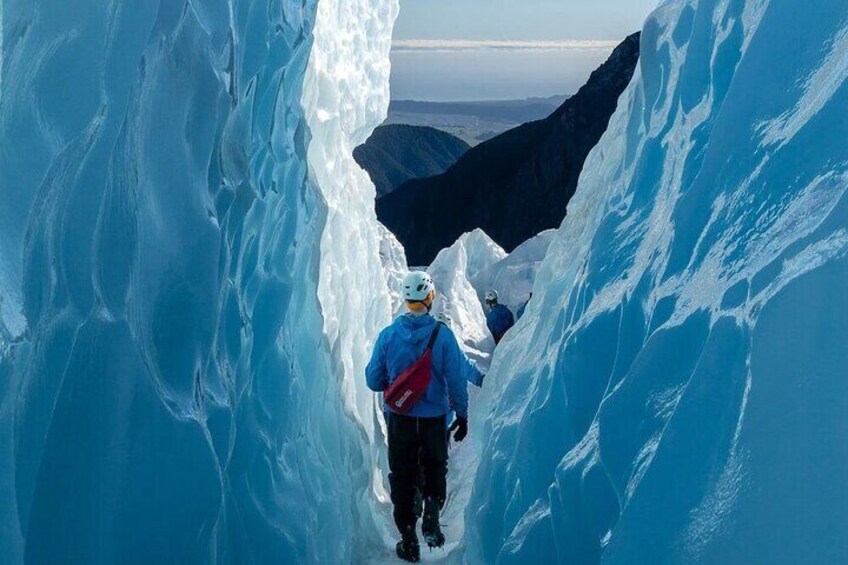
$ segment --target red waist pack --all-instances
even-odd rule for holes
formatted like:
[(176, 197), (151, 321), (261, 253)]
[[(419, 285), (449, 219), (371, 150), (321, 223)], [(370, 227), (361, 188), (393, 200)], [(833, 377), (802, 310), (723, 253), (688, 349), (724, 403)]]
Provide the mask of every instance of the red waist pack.
[(437, 324), (430, 339), (423, 355), (394, 380), (384, 393), (384, 401), (392, 412), (403, 415), (408, 413), (412, 408), (426, 393), (432, 377), (432, 350), (438, 335), (441, 324)]

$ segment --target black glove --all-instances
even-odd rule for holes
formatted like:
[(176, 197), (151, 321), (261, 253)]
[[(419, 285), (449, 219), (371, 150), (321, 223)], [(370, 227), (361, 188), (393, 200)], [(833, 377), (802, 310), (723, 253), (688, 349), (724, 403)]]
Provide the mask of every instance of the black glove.
[(468, 434), (468, 423), (467, 418), (457, 416), (455, 420), (448, 430), (449, 433), (457, 430), (453, 437), (454, 441), (458, 442), (462, 442)]

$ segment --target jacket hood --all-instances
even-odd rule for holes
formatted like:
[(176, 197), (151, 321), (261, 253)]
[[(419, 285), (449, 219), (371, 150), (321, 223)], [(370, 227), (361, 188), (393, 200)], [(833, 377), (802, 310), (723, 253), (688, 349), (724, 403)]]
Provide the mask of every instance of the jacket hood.
[(402, 315), (395, 320), (394, 325), (396, 326), (397, 334), (404, 342), (411, 344), (417, 344), (428, 341), (431, 336), (437, 322), (432, 316), (426, 315), (417, 317), (406, 315)]

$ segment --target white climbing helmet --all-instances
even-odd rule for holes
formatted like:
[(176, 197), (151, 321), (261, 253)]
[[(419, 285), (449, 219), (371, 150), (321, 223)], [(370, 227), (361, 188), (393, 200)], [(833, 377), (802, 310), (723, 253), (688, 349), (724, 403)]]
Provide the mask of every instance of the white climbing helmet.
[(485, 297), (486, 302), (497, 302), (498, 300), (498, 295), (497, 291), (493, 290), (490, 290), (486, 292)]
[(426, 272), (420, 271), (412, 271), (405, 276), (402, 283), (402, 290), (404, 299), (408, 301), (424, 301), (435, 288), (432, 278)]

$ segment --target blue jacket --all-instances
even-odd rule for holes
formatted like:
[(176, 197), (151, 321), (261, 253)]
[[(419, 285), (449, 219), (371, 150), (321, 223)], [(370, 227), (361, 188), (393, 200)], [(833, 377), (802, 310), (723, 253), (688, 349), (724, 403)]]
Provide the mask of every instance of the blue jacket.
[(501, 304), (495, 304), (487, 314), (486, 319), (487, 327), (493, 336), (501, 336), (514, 326), (514, 319), (510, 310), (505, 306)]
[[(467, 379), (471, 371), (478, 372), (461, 350), (453, 333), (448, 327), (442, 326), (433, 349), (432, 358), (433, 364), (431, 381), (426, 394), (413, 407), (406, 415), (418, 417), (432, 417), (445, 416), (452, 408), (459, 416), (467, 417), (468, 400)], [(422, 355), (437, 323), (435, 319), (428, 315), (418, 317), (404, 315), (397, 318), (394, 323), (382, 331), (375, 345), (371, 361), (366, 368), (367, 387), (376, 392), (385, 391), (391, 383)]]

